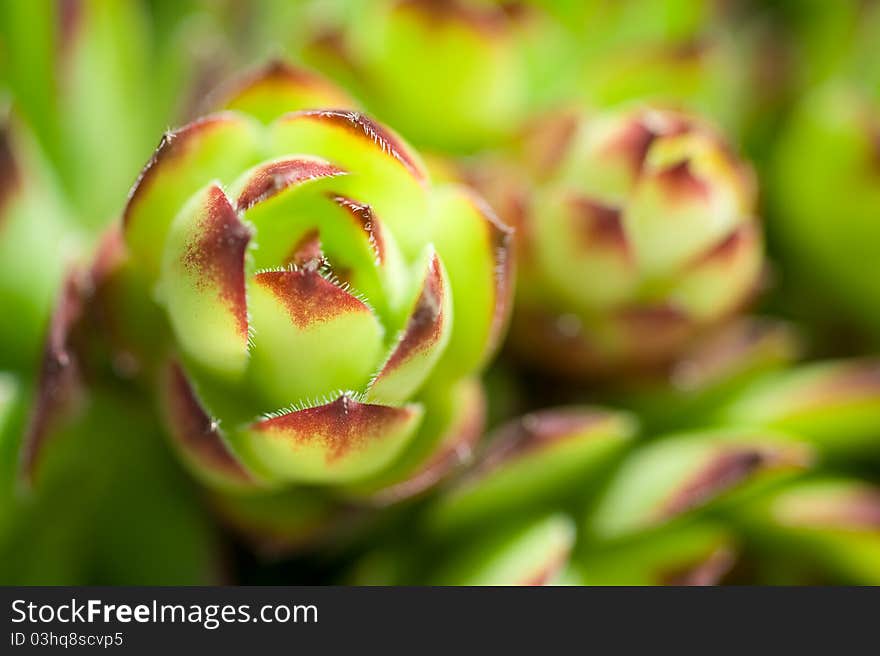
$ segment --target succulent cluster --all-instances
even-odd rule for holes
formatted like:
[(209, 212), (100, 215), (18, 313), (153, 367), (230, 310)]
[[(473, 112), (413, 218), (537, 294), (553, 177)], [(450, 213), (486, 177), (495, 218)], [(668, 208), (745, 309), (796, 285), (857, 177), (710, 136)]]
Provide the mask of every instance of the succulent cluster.
[(873, 269), (880, 237), (879, 9), (869, 2), (806, 3), (794, 21), (788, 4), (652, 1), (348, 0), (234, 3), (81, 0), (55, 3), (7, 3), (0, 8), (0, 468), (0, 583), (208, 583), (221, 582), (488, 585), (880, 584), (880, 285)]

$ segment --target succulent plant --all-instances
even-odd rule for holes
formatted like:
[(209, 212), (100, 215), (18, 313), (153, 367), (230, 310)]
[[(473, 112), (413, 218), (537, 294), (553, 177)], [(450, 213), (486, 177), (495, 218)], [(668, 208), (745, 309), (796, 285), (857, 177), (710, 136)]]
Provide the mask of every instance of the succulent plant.
[(140, 584), (195, 585), (219, 584), (225, 580), (218, 533), (203, 511), (197, 490), (175, 464), (160, 438), (161, 430), (144, 402), (123, 388), (96, 390), (76, 415), (54, 429), (52, 447), (44, 452), (38, 476), (24, 487), (19, 476), (22, 424), (28, 420), (29, 387), (17, 380), (0, 375), (0, 580), (6, 585), (136, 585)]
[(755, 290), (762, 268), (762, 234), (755, 216), (755, 188), (750, 169), (712, 128), (693, 116), (649, 108), (641, 108), (587, 118), (571, 113), (539, 125), (523, 145), (521, 158), (530, 166), (505, 167), (479, 181), (504, 217), (519, 230), (520, 270), (512, 346), (535, 366), (571, 376), (624, 371), (658, 365), (676, 356), (696, 336), (738, 311)]
[(810, 467), (816, 459), (810, 447), (792, 436), (761, 430), (720, 429), (711, 431), (696, 431), (666, 436), (633, 451), (616, 472), (588, 515), (585, 534), (593, 541), (617, 540), (660, 529), (705, 513), (715, 507), (735, 504)]
[[(710, 585), (726, 582), (747, 582), (874, 581), (878, 561), (876, 489), (867, 479), (841, 478), (819, 441), (793, 423), (784, 423), (785, 431), (754, 424), (749, 427), (694, 430), (648, 438), (628, 413), (593, 407), (574, 406), (545, 409), (512, 421), (491, 432), (467, 469), (443, 487), (420, 513), (420, 521), (407, 520), (405, 538), (397, 531), (369, 548), (345, 582), (377, 585), (422, 583), (484, 585)], [(851, 427), (843, 413), (835, 414), (841, 434)]]
[(702, 520), (652, 532), (623, 543), (618, 542), (602, 545), (592, 545), (574, 558), (570, 576), (571, 583), (583, 585), (640, 585), (708, 586), (722, 583), (736, 565), (740, 547), (736, 534), (724, 523)]
[[(252, 2), (67, 0), (0, 3), (0, 582), (7, 584), (195, 584), (235, 582), (484, 585), (880, 584), (880, 367), (862, 340), (880, 329), (880, 286), (873, 268), (880, 238), (879, 4), (854, 1), (707, 2), (696, 0), (318, 0)], [(756, 180), (740, 149), (758, 166), (772, 267), (765, 267)], [(773, 284), (757, 315), (738, 316), (765, 281)], [(488, 369), (511, 315), (507, 356)], [(325, 78), (279, 59), (292, 54), (330, 76)], [(829, 299), (849, 310), (839, 324)], [(239, 67), (251, 72), (218, 85)]]
[[(352, 11), (350, 19), (342, 25), (328, 25), (305, 54), (318, 67), (347, 80), (363, 99), (369, 109), (418, 145), (442, 151), (468, 151), (509, 138), (537, 100), (539, 88), (549, 93), (568, 58), (556, 54), (567, 47), (561, 28), (539, 9), (522, 2), (487, 3), (471, 0), (382, 0)], [(535, 34), (545, 37), (536, 45)]]
[(580, 22), (580, 69), (575, 87), (580, 101), (595, 109), (623, 107), (634, 102), (657, 103), (708, 116), (732, 133), (737, 134), (743, 129), (749, 99), (747, 95), (748, 69), (742, 61), (748, 41), (734, 37), (731, 23), (725, 24), (722, 3), (702, 2), (691, 0), (623, 0), (619, 2), (599, 1), (584, 2), (584, 15)]
[(730, 425), (761, 426), (795, 433), (811, 443), (824, 457), (836, 462), (877, 463), (880, 455), (880, 363), (872, 358), (808, 363), (787, 370), (771, 373), (754, 382), (729, 398), (716, 414), (715, 422)]
[(80, 235), (73, 227), (69, 211), (57, 183), (33, 139), (20, 121), (10, 117), (0, 128), (0, 304), (3, 308), (0, 318), (0, 366), (22, 370), (32, 366), (36, 361), (45, 326), (65, 269), (82, 248)]
[(850, 316), (860, 320), (876, 334), (880, 328), (880, 287), (872, 266), (880, 239), (880, 228), (876, 219), (880, 209), (880, 97), (843, 82), (833, 82), (809, 94), (796, 109), (779, 139), (773, 161), (770, 191), (776, 212), (774, 227), (780, 233), (784, 252), (798, 280), (819, 290), (831, 299), (837, 299)]
[[(230, 497), (231, 512), (242, 511), (256, 496), (258, 505), (308, 503), (316, 486), (320, 494), (388, 501), (418, 493), (455, 465), (479, 433), (482, 398), (475, 379), (504, 331), (512, 285), (511, 233), (475, 194), (461, 186), (432, 184), (418, 156), (392, 131), (355, 110), (318, 108), (326, 102), (340, 103), (341, 94), (322, 81), (296, 69), (274, 63), (229, 88), (221, 110), (166, 134), (133, 188), (119, 228), (108, 236), (90, 273), (95, 292), (81, 312), (87, 320), (104, 322), (107, 340), (135, 361), (143, 379), (153, 378), (174, 445), (203, 480)], [(279, 521), (296, 521), (295, 513), (281, 512)], [(259, 511), (246, 513), (259, 523)]]
[(535, 586), (562, 583), (565, 569), (576, 535), (574, 522), (563, 514), (554, 514), (532, 520), (522, 521), (515, 526), (498, 528), (475, 540), (446, 560), (433, 575), (431, 582), (436, 585), (516, 585)]
[(428, 515), (429, 531), (441, 536), (484, 531), (487, 524), (500, 524), (524, 515), (546, 512), (558, 507), (573, 496), (575, 501), (585, 499), (590, 481), (598, 479), (637, 433), (637, 420), (627, 413), (588, 407), (569, 407), (539, 411), (510, 421), (487, 435), (485, 446), (477, 453), (470, 469), (444, 492)]
[(186, 58), (180, 56), (172, 64), (153, 54), (156, 47), (150, 32), (150, 16), (145, 2), (118, 3), (105, 0), (74, 0), (70, 2), (10, 3), (1, 9), (0, 43), (7, 54), (5, 66), (0, 65), (1, 86), (7, 87), (17, 110), (34, 132), (37, 141), (56, 171), (58, 182), (72, 209), (72, 217), (84, 228), (96, 233), (110, 223), (122, 206), (125, 191), (143, 158), (149, 154), (154, 131), (162, 128), (175, 110), (173, 78), (184, 77), (176, 71), (187, 68)]
[(838, 581), (864, 585), (877, 585), (880, 581), (880, 487), (861, 480), (837, 477), (819, 477), (796, 483), (750, 503), (738, 513), (742, 531), (758, 542), (764, 576), (771, 582), (788, 584), (819, 583)]
[(356, 582), (380, 584), (429, 582), (446, 585), (540, 585), (564, 583), (577, 532), (570, 510), (578, 507), (590, 493), (590, 481), (600, 480), (637, 431), (636, 419), (627, 413), (585, 406), (539, 411), (511, 421), (493, 430), (477, 450), (467, 468), (440, 490), (409, 528), (406, 545), (393, 543), (374, 549), (357, 564), (351, 578)]
[(771, 372), (778, 372), (793, 364), (803, 350), (803, 340), (795, 325), (766, 317), (743, 317), (725, 324), (696, 342), (684, 352), (660, 375), (629, 383), (631, 388), (624, 395), (626, 407), (637, 413), (648, 431), (663, 433), (691, 428), (698, 428), (719, 423), (718, 413), (740, 394), (765, 380)]

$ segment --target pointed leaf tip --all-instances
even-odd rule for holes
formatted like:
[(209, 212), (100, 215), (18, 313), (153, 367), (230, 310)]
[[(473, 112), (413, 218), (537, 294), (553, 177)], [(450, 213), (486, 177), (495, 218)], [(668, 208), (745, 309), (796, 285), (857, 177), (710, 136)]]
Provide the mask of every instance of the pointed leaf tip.
[(305, 182), (322, 178), (334, 177), (345, 174), (343, 170), (321, 159), (304, 157), (282, 159), (261, 165), (251, 172), (238, 196), (236, 204), (238, 210), (243, 211), (280, 193), (287, 188)]
[(418, 406), (394, 407), (357, 402), (349, 394), (343, 394), (331, 403), (295, 411), (258, 421), (249, 428), (246, 436), (253, 454), (270, 470), (287, 479), (319, 483), (351, 481), (368, 476), (385, 467), (411, 437), (423, 414)]
[(446, 275), (438, 255), (431, 252), (422, 282), (420, 292), (396, 344), (379, 372), (371, 383), (368, 393), (370, 399), (385, 403), (400, 403), (409, 399), (431, 372), (433, 366), (442, 354), (451, 333), (450, 300), (448, 294)]
[(427, 184), (427, 173), (422, 165), (410, 151), (409, 147), (394, 132), (373, 120), (361, 112), (345, 110), (330, 109), (297, 111), (289, 116), (290, 120), (304, 119), (316, 121), (343, 129), (357, 137), (361, 137), (376, 145), (383, 152), (390, 156), (400, 164), (414, 177), (423, 184)]

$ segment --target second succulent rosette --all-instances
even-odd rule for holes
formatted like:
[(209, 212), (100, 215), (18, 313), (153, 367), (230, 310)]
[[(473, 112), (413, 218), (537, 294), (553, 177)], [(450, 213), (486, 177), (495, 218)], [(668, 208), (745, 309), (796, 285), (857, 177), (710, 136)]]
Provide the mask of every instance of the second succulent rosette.
[(507, 219), (519, 229), (521, 258), (517, 307), (512, 337), (520, 352), (540, 368), (577, 376), (656, 365), (675, 357), (697, 335), (735, 313), (755, 290), (762, 268), (762, 234), (755, 213), (755, 187), (750, 168), (712, 127), (693, 115), (646, 107), (590, 116), (569, 112), (539, 123), (524, 141), (522, 164), (479, 181)]
[(308, 109), (349, 102), (320, 79), (281, 64), (272, 64), (226, 92), (223, 110), (166, 134), (131, 191), (120, 229), (105, 240), (92, 271), (96, 292), (91, 302), (133, 371), (138, 368), (157, 379), (161, 403), (174, 444), (203, 479), (227, 493), (284, 494), (297, 484), (389, 501), (423, 490), (460, 459), (481, 428), (482, 396), (476, 377), (504, 331), (511, 290), (511, 233), (478, 198), (462, 186), (432, 184), (418, 155), (392, 131), (353, 109)]

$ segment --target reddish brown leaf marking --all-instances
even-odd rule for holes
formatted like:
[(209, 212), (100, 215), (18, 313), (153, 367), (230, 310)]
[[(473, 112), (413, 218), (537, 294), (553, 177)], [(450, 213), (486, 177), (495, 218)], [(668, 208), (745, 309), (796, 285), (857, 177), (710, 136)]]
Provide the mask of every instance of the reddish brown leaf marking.
[(270, 291), (287, 312), (293, 324), (302, 329), (331, 320), (342, 315), (356, 313), (369, 313), (370, 309), (361, 301), (323, 277), (317, 270), (307, 268), (296, 270), (269, 271), (256, 274), (254, 278), (255, 283)]
[(288, 187), (307, 181), (322, 178), (332, 177), (344, 174), (343, 170), (326, 162), (299, 158), (290, 158), (269, 163), (261, 166), (255, 170), (241, 192), (236, 203), (238, 211), (245, 210), (278, 194)]
[(560, 572), (568, 561), (569, 554), (570, 550), (566, 548), (555, 553), (552, 553), (547, 556), (547, 561), (533, 573), (521, 582), (519, 585), (531, 587), (546, 586), (551, 582), (558, 572)]
[(815, 503), (808, 507), (799, 508), (795, 516), (791, 518), (794, 523), (835, 528), (866, 530), (880, 530), (880, 492), (876, 489), (862, 489), (841, 497)]
[(487, 347), (487, 356), (496, 349), (509, 321), (512, 309), (514, 289), (513, 282), (515, 271), (514, 229), (503, 222), (498, 217), (484, 201), (478, 197), (474, 196), (478, 208), (485, 220), (485, 224), (489, 234), (489, 242), (492, 252), (494, 263), (495, 300), (491, 327)]
[(79, 271), (71, 271), (66, 278), (50, 321), (48, 333), (40, 367), (36, 397), (23, 440), (21, 455), (21, 471), (26, 481), (32, 481), (47, 440), (58, 420), (69, 411), (75, 400), (82, 382), (81, 366), (77, 345), (77, 331), (82, 320), (89, 287), (86, 277)]
[(872, 121), (868, 127), (868, 137), (870, 145), (870, 150), (871, 156), (870, 161), (875, 174), (880, 175), (880, 121)]
[(805, 393), (807, 402), (826, 403), (832, 403), (842, 399), (880, 396), (880, 361), (870, 360), (857, 363), (847, 364), (839, 367), (829, 376), (821, 378)]
[(656, 139), (662, 137), (674, 136), (688, 132), (694, 127), (687, 118), (672, 112), (648, 110), (633, 115), (618, 136), (609, 143), (604, 150), (604, 154), (611, 156), (622, 156), (629, 165), (633, 177), (637, 177), (642, 173), (647, 156), (650, 149)]
[(388, 129), (359, 112), (351, 111), (326, 109), (328, 110), (307, 110), (291, 114), (290, 118), (303, 117), (329, 124), (346, 130), (358, 136), (366, 139), (397, 161), (422, 184), (427, 183), (427, 174), (398, 136)]
[(429, 264), (428, 271), (419, 296), (405, 327), (401, 338), (385, 364), (377, 380), (392, 372), (399, 367), (408, 359), (417, 353), (425, 351), (436, 343), (440, 338), (446, 318), (443, 305), (446, 292), (439, 258), (435, 253)]
[(195, 274), (197, 288), (203, 290), (215, 289), (218, 297), (235, 319), (240, 337), (247, 339), (248, 327), (244, 260), (251, 233), (247, 226), (241, 222), (223, 191), (215, 185), (209, 190), (203, 217), (200, 222), (198, 234), (187, 246), (182, 260), (184, 265)]
[(524, 145), (524, 159), (527, 164), (534, 167), (535, 173), (543, 178), (559, 169), (560, 163), (564, 161), (569, 151), (581, 121), (579, 114), (573, 111), (567, 110), (550, 115), (539, 117), (532, 125), (528, 126), (523, 139)]
[(465, 25), (488, 34), (502, 33), (529, 15), (529, 9), (524, 3), (512, 1), (500, 3), (496, 6), (480, 6), (459, 0), (401, 0), (397, 6), (399, 10), (409, 11), (423, 20), (431, 28), (451, 23)]
[(367, 235), (370, 244), (379, 263), (382, 264), (385, 259), (385, 246), (381, 228), (370, 206), (371, 205), (359, 203), (349, 198), (331, 194), (331, 199), (347, 211), (357, 224)]
[(116, 223), (105, 231), (99, 241), (90, 270), (91, 277), (96, 287), (100, 287), (103, 283), (122, 263), (126, 259), (127, 251), (120, 224)]
[(4, 221), (4, 210), (6, 205), (21, 184), (21, 175), (15, 158), (9, 126), (0, 126), (0, 228)]
[(573, 216), (579, 233), (582, 237), (586, 247), (602, 246), (613, 249), (625, 257), (629, 257), (629, 246), (622, 222), (620, 210), (582, 196), (575, 196), (570, 198), (568, 203), (574, 212)]
[(754, 247), (757, 239), (757, 230), (751, 222), (747, 222), (738, 227), (707, 251), (698, 255), (690, 266), (695, 268), (716, 263), (731, 263), (744, 251)]
[(83, 0), (60, 0), (58, 8), (58, 41), (59, 59), (63, 64), (69, 60), (68, 54), (75, 43), (76, 34), (83, 16)]
[(604, 150), (604, 154), (610, 157), (623, 157), (629, 167), (633, 177), (638, 177), (642, 170), (648, 152), (657, 135), (639, 120), (631, 120), (616, 138), (609, 143)]
[(725, 546), (720, 546), (714, 550), (703, 560), (669, 572), (663, 573), (659, 576), (660, 585), (677, 586), (706, 586), (717, 585), (731, 569), (735, 560), (735, 555), (731, 549)]
[(672, 305), (663, 304), (644, 306), (635, 306), (624, 308), (619, 312), (620, 318), (634, 330), (649, 332), (670, 330), (690, 322), (688, 315), (681, 309)]
[(168, 367), (165, 392), (168, 415), (169, 432), (187, 453), (196, 458), (199, 463), (209, 469), (217, 471), (229, 478), (242, 482), (248, 482), (252, 480), (249, 473), (227, 447), (216, 422), (206, 413), (181, 367), (175, 362)]
[(234, 121), (230, 116), (219, 114), (202, 118), (173, 131), (167, 132), (163, 135), (155, 151), (139, 175), (130, 192), (126, 206), (123, 213), (123, 225), (128, 228), (133, 210), (142, 195), (147, 192), (159, 170), (172, 165), (189, 151), (195, 139), (207, 132)]
[(485, 356), (488, 357), (495, 349), (509, 321), (513, 303), (514, 287), (512, 283), (515, 272), (515, 258), (514, 229), (502, 221), (482, 197), (476, 193), (466, 189), (467, 198), (469, 202), (482, 219), (487, 233), (487, 241), (493, 260), (494, 292), (494, 303), (491, 308), (492, 318), (487, 343)]
[(710, 189), (708, 184), (694, 175), (689, 160), (682, 161), (665, 169), (656, 174), (656, 180), (672, 202), (681, 203), (697, 200), (706, 201), (710, 196)]
[(727, 447), (720, 450), (699, 470), (680, 486), (662, 507), (660, 515), (664, 518), (674, 517), (704, 504), (741, 483), (758, 471), (780, 463), (780, 453), (756, 447), (746, 447)]
[(412, 416), (412, 409), (360, 403), (343, 394), (335, 402), (290, 413), (258, 422), (251, 427), (256, 431), (271, 434), (300, 445), (317, 445), (326, 451), (326, 461), (331, 463), (367, 446), (370, 442), (381, 440), (403, 427)]
[(481, 476), (497, 469), (506, 464), (545, 448), (549, 448), (573, 438), (583, 438), (585, 433), (610, 420), (610, 414), (596, 410), (557, 409), (533, 413), (508, 423), (498, 429), (488, 441), (488, 446), (478, 459), (474, 472), (476, 476)]
[(291, 264), (297, 267), (315, 269), (325, 262), (320, 239), (320, 234), (318, 229), (312, 229), (305, 234), (294, 246), (284, 262), (287, 266)]

